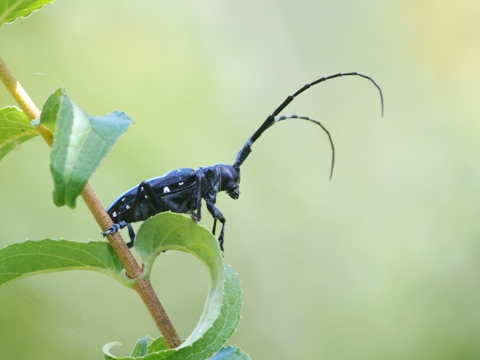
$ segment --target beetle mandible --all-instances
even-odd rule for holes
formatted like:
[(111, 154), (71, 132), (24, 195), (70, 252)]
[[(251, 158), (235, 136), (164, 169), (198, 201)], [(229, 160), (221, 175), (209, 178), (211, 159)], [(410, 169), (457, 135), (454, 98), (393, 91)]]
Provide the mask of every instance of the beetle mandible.
[(101, 234), (105, 236), (110, 235), (127, 226), (129, 232), (130, 242), (126, 244), (130, 249), (134, 244), (135, 234), (130, 223), (134, 222), (143, 221), (156, 214), (167, 211), (178, 213), (189, 213), (193, 220), (201, 221), (201, 212), (202, 198), (205, 202), (207, 207), (214, 220), (212, 232), (215, 235), (217, 220), (222, 224), (218, 241), (222, 252), (224, 247), (225, 218), (219, 209), (215, 206), (217, 193), (224, 190), (233, 199), (239, 199), (240, 167), (251, 152), (251, 147), (264, 131), (279, 121), (290, 119), (301, 119), (310, 121), (320, 126), (326, 133), (329, 138), (332, 150), (332, 159), (330, 177), (332, 177), (335, 157), (335, 151), (332, 139), (329, 132), (320, 122), (304, 116), (292, 115), (278, 116), (297, 96), (311, 87), (324, 81), (343, 76), (358, 76), (370, 80), (377, 88), (380, 94), (382, 117), (384, 107), (383, 94), (379, 85), (370, 77), (357, 72), (346, 72), (323, 77), (305, 85), (285, 99), (266, 119), (239, 151), (233, 165), (218, 164), (197, 169), (183, 168), (171, 171), (163, 175), (143, 182), (119, 196), (106, 210), (114, 224)]

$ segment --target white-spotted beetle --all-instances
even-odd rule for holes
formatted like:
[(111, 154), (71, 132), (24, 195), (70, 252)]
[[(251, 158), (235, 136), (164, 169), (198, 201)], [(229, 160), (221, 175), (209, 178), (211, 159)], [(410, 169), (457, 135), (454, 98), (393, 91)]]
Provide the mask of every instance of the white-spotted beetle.
[(316, 123), (325, 131), (329, 138), (332, 149), (332, 162), (330, 176), (332, 176), (335, 156), (333, 142), (327, 129), (319, 122), (307, 117), (294, 115), (278, 116), (280, 112), (286, 108), (294, 98), (312, 86), (330, 79), (345, 76), (358, 76), (370, 80), (379, 90), (381, 102), (382, 116), (384, 107), (382, 90), (379, 86), (371, 77), (355, 72), (349, 72), (326, 76), (307, 84), (291, 95), (270, 115), (239, 151), (233, 165), (221, 164), (199, 168), (198, 170), (183, 168), (171, 171), (161, 176), (143, 182), (121, 195), (108, 207), (107, 212), (115, 224), (101, 234), (107, 236), (126, 226), (129, 232), (130, 240), (127, 244), (129, 248), (133, 247), (135, 235), (130, 223), (145, 220), (158, 213), (169, 211), (177, 213), (189, 213), (195, 221), (201, 221), (201, 203), (204, 198), (208, 210), (214, 219), (212, 234), (215, 234), (217, 219), (222, 225), (218, 241), (223, 252), (225, 224), (225, 218), (215, 205), (217, 193), (224, 190), (232, 199), (239, 199), (240, 167), (250, 153), (252, 144), (259, 138), (264, 131), (277, 122), (288, 119), (303, 119)]

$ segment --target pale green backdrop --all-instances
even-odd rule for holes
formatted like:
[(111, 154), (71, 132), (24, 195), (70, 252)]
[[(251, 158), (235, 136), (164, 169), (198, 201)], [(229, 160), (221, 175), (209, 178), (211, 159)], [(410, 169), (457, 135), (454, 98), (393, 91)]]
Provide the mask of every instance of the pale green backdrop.
[[(92, 115), (102, 115), (120, 108), (136, 121), (90, 181), (105, 205), (135, 184), (176, 168), (231, 163), (240, 147), (275, 107), (306, 82), (341, 71), (358, 71), (373, 76), (385, 90), (385, 117), (381, 119), (378, 92), (368, 81), (357, 78), (336, 79), (313, 88), (292, 103), (285, 113), (298, 113), (322, 121), (332, 133), (338, 154), (333, 180), (329, 181), (330, 150), (327, 138), (316, 126), (299, 120), (278, 124), (260, 138), (242, 169), (241, 197), (236, 201), (221, 193), (217, 204), (227, 218), (225, 257), (241, 277), (244, 294), (243, 320), (230, 341), (258, 359), (480, 359), (480, 2), (467, 0), (339, 1), (248, 0), (244, 1), (167, 1), (59, 0), (28, 18), (0, 28), (0, 54), (39, 106), (58, 87), (64, 86), (75, 102)], [(160, 335), (136, 294), (102, 275), (85, 272), (68, 272), (28, 278), (0, 289), (0, 359), (102, 359), (101, 346), (113, 340), (124, 343), (117, 353), (126, 355), (138, 337)], [(76, 210), (54, 207), (51, 196), (53, 186), (48, 169), (48, 149), (38, 137), (7, 156), (0, 164), (0, 242), (4, 244), (45, 237), (101, 240), (100, 231), (81, 200)], [(159, 258), (153, 280), (158, 293), (180, 334), (187, 337), (201, 313), (208, 286), (206, 270), (193, 257), (168, 251)], [(7, 92), (0, 88), (0, 106), (14, 103)], [(205, 210), (204, 226), (213, 224)]]

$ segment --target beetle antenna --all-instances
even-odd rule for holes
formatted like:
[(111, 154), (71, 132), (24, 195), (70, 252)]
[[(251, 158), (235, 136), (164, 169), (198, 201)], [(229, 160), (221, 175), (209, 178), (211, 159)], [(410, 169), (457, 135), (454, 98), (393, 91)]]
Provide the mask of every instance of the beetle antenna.
[(329, 131), (318, 121), (305, 116), (293, 115), (284, 115), (279, 117), (275, 118), (275, 120), (270, 126), (280, 121), (290, 119), (301, 119), (313, 122), (321, 127), (327, 135), (329, 139), (332, 151), (332, 158), (331, 165), (330, 180), (332, 179), (335, 160), (335, 149), (331, 135)]
[[(369, 80), (373, 83), (380, 93), (381, 107), (381, 113), (383, 118), (384, 108), (383, 94), (379, 85), (370, 77), (357, 72), (349, 72), (345, 73), (339, 73), (332, 75), (323, 77), (305, 85), (294, 93), (288, 96), (278, 108), (270, 115), (267, 118), (260, 127), (243, 146), (237, 154), (235, 162), (233, 166), (234, 168), (239, 169), (242, 164), (251, 152), (251, 147), (256, 140), (262, 135), (262, 133), (276, 122), (281, 121), (277, 117), (279, 113), (285, 109), (294, 99), (296, 97), (311, 87), (315, 85), (337, 77), (350, 76), (358, 76)], [(309, 119), (307, 119), (320, 125), (325, 130), (331, 141), (333, 152), (333, 158), (334, 160), (334, 147), (329, 133), (319, 122)], [(297, 117), (306, 120), (305, 117)], [(332, 172), (333, 170), (333, 161), (332, 162)], [(287, 119), (287, 117), (281, 120)]]

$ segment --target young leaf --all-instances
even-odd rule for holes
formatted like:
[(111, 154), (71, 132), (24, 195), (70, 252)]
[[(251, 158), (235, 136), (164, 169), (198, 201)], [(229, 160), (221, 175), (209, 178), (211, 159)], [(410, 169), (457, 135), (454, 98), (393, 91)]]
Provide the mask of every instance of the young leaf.
[(19, 108), (12, 106), (11, 106), (0, 109), (0, 160), (10, 151), (18, 146), (22, 143), (38, 135), (38, 133), (35, 128), (31, 125), (29, 120), (25, 114)]
[[(144, 277), (149, 278), (154, 260), (162, 252), (168, 250), (177, 250), (187, 252), (195, 256), (206, 266), (211, 278), (211, 287), (203, 313), (196, 327), (187, 339), (178, 348), (170, 349), (154, 348), (155, 341), (149, 348), (149, 354), (141, 358), (150, 360), (157, 359), (207, 359), (216, 353), (224, 344), (231, 335), (237, 326), (240, 318), (240, 311), (242, 303), (239, 279), (229, 265), (225, 263), (216, 238), (205, 228), (199, 225), (189, 217), (184, 215), (171, 213), (161, 213), (144, 222), (138, 232), (135, 245), (137, 251), (142, 258), (144, 267)], [(104, 346), (104, 355), (106, 360), (126, 360), (134, 359), (134, 357), (119, 358), (112, 356), (109, 351), (115, 344), (111, 343)], [(160, 337), (159, 342), (164, 341)]]
[(44, 5), (48, 3), (53, 2), (53, 0), (0, 0), (0, 26), (4, 23), (9, 23), (14, 21), (20, 17), (26, 17), (30, 15), (33, 11), (40, 10)]
[(54, 183), (53, 199), (56, 206), (67, 205), (74, 208), (76, 204), (76, 199), (82, 192), (88, 180), (117, 140), (127, 129), (132, 121), (125, 113), (118, 111), (99, 117), (89, 116), (70, 99), (62, 87), (49, 97), (42, 112), (40, 122), (50, 128), (54, 123), (56, 127), (50, 161), (50, 165)]
[(0, 287), (12, 281), (33, 275), (57, 271), (74, 270), (88, 270), (100, 272), (110, 276), (114, 278), (126, 286), (132, 288), (134, 285), (134, 281), (130, 279), (124, 274), (123, 267), (110, 245), (106, 242), (95, 242), (81, 243), (73, 241), (61, 240), (44, 239), (36, 241), (29, 240), (23, 243), (18, 243), (7, 246), (0, 250)]
[(56, 128), (57, 114), (59, 110), (62, 98), (66, 93), (64, 89), (60, 88), (55, 91), (54, 93), (49, 96), (43, 106), (42, 111), (40, 117), (40, 124), (46, 126), (54, 135)]
[(130, 356), (134, 357), (138, 357), (142, 356), (147, 355), (149, 341), (151, 341), (149, 337), (145, 337), (138, 340), (135, 345), (132, 351)]

